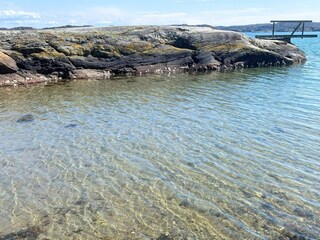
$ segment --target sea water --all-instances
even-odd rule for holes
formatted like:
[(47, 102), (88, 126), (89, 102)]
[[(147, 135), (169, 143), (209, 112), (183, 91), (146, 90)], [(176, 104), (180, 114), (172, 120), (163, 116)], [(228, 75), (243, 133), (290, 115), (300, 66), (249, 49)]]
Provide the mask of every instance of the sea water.
[[(267, 239), (303, 237), (307, 239), (317, 239), (320, 234), (320, 38), (294, 41), (308, 56), (306, 64), (287, 67), (273, 67), (237, 70), (233, 72), (214, 72), (202, 74), (155, 75), (100, 81), (76, 81), (49, 87), (38, 87), (11, 89), (0, 89), (0, 239)], [(18, 118), (31, 113), (35, 120), (28, 122), (17, 122)]]

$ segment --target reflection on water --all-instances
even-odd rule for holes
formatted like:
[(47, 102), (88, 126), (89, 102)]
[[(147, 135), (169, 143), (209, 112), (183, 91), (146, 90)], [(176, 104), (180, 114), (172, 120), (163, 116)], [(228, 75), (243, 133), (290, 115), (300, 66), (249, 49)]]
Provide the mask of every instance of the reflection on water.
[[(113, 81), (93, 81), (75, 82), (49, 87), (36, 87), (29, 89), (0, 90), (0, 239), (22, 238), (27, 235), (31, 239), (245, 239), (269, 239), (296, 237), (317, 238), (320, 234), (320, 145), (320, 98), (319, 93), (320, 85), (317, 64), (310, 60), (306, 65), (287, 68), (253, 69), (229, 73), (216, 73), (197, 75), (150, 76), (131, 79), (120, 79)], [(27, 123), (17, 123), (18, 118), (26, 114), (33, 114), (35, 121)]]

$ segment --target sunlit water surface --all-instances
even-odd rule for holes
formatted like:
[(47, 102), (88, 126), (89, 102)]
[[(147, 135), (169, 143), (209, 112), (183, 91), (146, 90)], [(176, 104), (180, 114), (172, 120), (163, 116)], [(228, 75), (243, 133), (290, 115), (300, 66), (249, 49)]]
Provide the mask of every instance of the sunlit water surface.
[[(26, 235), (29, 239), (245, 239), (269, 239), (301, 237), (316, 239), (320, 236), (320, 55), (319, 39), (295, 41), (309, 55), (306, 65), (277, 68), (248, 69), (234, 72), (191, 75), (151, 76), (117, 80), (72, 82), (56, 86), (9, 89), (0, 89), (0, 239), (22, 238)], [(18, 118), (26, 114), (32, 114), (36, 119), (29, 123), (17, 123)]]

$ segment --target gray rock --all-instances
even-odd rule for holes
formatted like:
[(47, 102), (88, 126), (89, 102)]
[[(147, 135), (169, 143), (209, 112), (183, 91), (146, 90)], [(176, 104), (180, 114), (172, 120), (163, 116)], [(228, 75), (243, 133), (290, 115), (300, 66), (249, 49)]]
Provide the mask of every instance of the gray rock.
[(1, 51), (0, 52), (0, 74), (14, 73), (18, 71), (18, 68), (14, 59), (12, 59), (12, 58)]
[(246, 35), (236, 32), (216, 30), (210, 27), (180, 26), (151, 26), (137, 27), (130, 27), (88, 28), (23, 31), (0, 31), (0, 49), (4, 49), (0, 53), (0, 83), (7, 84), (8, 79), (2, 75), (17, 72), (21, 76), (28, 74), (43, 74), (50, 77), (53, 73), (59, 72), (58, 79), (83, 79), (90, 78), (105, 79), (109, 76), (123, 74), (136, 74), (169, 72), (218, 70), (242, 68), (246, 66), (255, 67), (289, 65), (303, 63), (306, 59), (305, 54), (295, 46), (281, 41), (250, 39)]

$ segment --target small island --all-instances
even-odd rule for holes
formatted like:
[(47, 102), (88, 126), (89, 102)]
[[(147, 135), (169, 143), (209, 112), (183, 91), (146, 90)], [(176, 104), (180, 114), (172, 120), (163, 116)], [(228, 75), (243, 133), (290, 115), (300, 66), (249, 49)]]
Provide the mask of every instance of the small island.
[(302, 63), (306, 61), (305, 53), (292, 44), (280, 41), (252, 39), (241, 33), (224, 30), (218, 30), (208, 26), (133, 26), (129, 27), (105, 27), (101, 28), (89, 27), (50, 29), (36, 30), (32, 29), (20, 30), (0, 30), (0, 86), (12, 86), (27, 85), (39, 83), (48, 84), (76, 79), (107, 79), (116, 75), (139, 75), (151, 73), (166, 73), (171, 72), (229, 70), (252, 67), (282, 66)]

